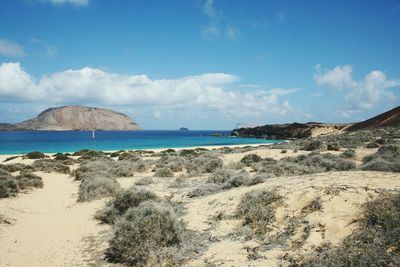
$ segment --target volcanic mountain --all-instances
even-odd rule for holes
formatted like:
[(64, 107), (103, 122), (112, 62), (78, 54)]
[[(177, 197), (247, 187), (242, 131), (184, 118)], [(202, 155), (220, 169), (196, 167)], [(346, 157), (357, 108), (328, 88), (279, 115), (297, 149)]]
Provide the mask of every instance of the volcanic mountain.
[(0, 124), (0, 130), (95, 130), (141, 130), (142, 128), (127, 115), (110, 110), (83, 106), (64, 106), (60, 107), (50, 108), (40, 113), (37, 117), (15, 124)]

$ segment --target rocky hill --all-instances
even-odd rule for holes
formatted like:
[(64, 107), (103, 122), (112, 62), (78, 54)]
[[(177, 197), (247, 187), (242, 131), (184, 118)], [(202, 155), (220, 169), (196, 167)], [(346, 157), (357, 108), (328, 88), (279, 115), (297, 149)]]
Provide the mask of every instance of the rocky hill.
[(345, 131), (350, 131), (366, 129), (378, 128), (382, 127), (393, 126), (399, 126), (400, 124), (400, 106), (386, 112), (364, 121), (357, 123), (354, 124), (345, 129), (347, 130)]
[(326, 124), (314, 122), (302, 123), (295, 123), (297, 122), (289, 124), (278, 124), (259, 126), (251, 128), (246, 128), (234, 129), (231, 134), (232, 136), (249, 137), (253, 137), (269, 139), (293, 139), (304, 138), (326, 134), (338, 131), (346, 127), (342, 125), (330, 124)]
[(125, 114), (115, 112), (110, 110), (91, 107), (79, 106), (64, 106), (62, 107), (50, 108), (40, 113), (37, 117), (15, 124), (0, 124), (0, 130), (91, 130), (95, 129), (100, 130), (141, 130), (140, 126)]
[(276, 124), (253, 127), (246, 127), (235, 129), (231, 132), (231, 136), (249, 137), (253, 137), (269, 139), (294, 139), (312, 137), (342, 131), (352, 131), (356, 130), (377, 128), (391, 126), (400, 126), (400, 106), (391, 110), (364, 121), (352, 124), (329, 124), (316, 122), (283, 124)]

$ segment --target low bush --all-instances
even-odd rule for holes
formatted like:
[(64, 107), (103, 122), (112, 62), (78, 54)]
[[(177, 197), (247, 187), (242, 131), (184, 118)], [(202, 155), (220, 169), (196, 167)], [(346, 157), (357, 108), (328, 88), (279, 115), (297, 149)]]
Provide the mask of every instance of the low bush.
[(81, 166), (72, 172), (72, 175), (75, 176), (76, 180), (82, 180), (84, 176), (88, 173), (97, 173), (101, 172), (104, 176), (104, 173), (110, 174), (111, 166), (114, 162), (113, 160), (108, 160), (104, 158), (98, 158), (98, 159), (90, 161), (84, 162), (86, 163), (81, 164)]
[(120, 188), (119, 184), (115, 179), (102, 176), (96, 175), (89, 178), (85, 178), (81, 183), (79, 187), (78, 193), (78, 197), (77, 202), (84, 202), (102, 198), (106, 197), (115, 196)]
[(344, 151), (343, 151), (341, 155), (340, 156), (344, 158), (354, 158), (356, 155), (356, 153), (354, 149), (348, 149)]
[(201, 156), (194, 158), (190, 159), (190, 160), (187, 164), (187, 171), (191, 176), (200, 174), (209, 173), (213, 172), (214, 171), (218, 168), (222, 167), (223, 163), (222, 159), (221, 159), (217, 157), (205, 155), (201, 155)]
[(278, 161), (271, 159), (260, 162), (253, 166), (254, 170), (261, 173), (268, 173), (274, 176), (287, 176), (300, 175), (324, 172), (331, 171), (345, 171), (355, 169), (356, 167), (355, 163), (329, 153), (322, 154), (314, 152), (307, 155), (302, 155), (295, 157), (287, 157), (282, 159)]
[(183, 235), (185, 228), (181, 221), (179, 220), (174, 211), (170, 206), (151, 201), (140, 203), (138, 207), (129, 209), (123, 217), (117, 222), (113, 228), (113, 236), (109, 242), (109, 247), (107, 251), (107, 256), (110, 261), (124, 263), (130, 266), (160, 266), (162, 265), (169, 266), (180, 265), (171, 258), (174, 254), (164, 253), (170, 248), (174, 248), (175, 251), (179, 249), (183, 239)]
[(152, 178), (150, 177), (143, 177), (141, 178), (135, 182), (135, 185), (142, 186), (152, 184), (154, 182)]
[(158, 201), (159, 199), (155, 194), (148, 190), (141, 188), (133, 187), (129, 188), (121, 191), (116, 194), (115, 198), (109, 201), (104, 208), (98, 211), (95, 216), (99, 220), (104, 223), (113, 224), (116, 220), (118, 218), (124, 215), (126, 211), (130, 208), (136, 207), (141, 203), (149, 200)]
[(33, 162), (32, 166), (38, 171), (42, 171), (46, 173), (54, 173), (52, 172), (58, 173), (69, 174), (70, 172), (70, 167), (67, 165), (65, 165), (61, 162), (55, 160), (47, 159), (40, 159), (42, 160), (37, 160)]
[(245, 155), (241, 160), (241, 162), (245, 164), (246, 166), (250, 166), (254, 163), (260, 162), (262, 159), (259, 155), (255, 154), (247, 154), (249, 155)]
[(364, 214), (360, 221), (360, 226), (350, 235), (344, 239), (343, 243), (336, 247), (328, 247), (311, 254), (302, 261), (292, 264), (292, 266), (316, 267), (329, 266), (337, 266), (341, 267), (350, 266), (399, 266), (400, 264), (400, 203), (400, 193), (383, 196), (366, 204), (364, 210)]
[(165, 168), (161, 168), (157, 169), (154, 175), (156, 177), (162, 177), (164, 178), (169, 177), (173, 177), (174, 175), (174, 174), (173, 170), (167, 167), (163, 167)]
[(168, 168), (175, 172), (179, 172), (182, 171), (186, 164), (186, 162), (185, 158), (181, 156), (171, 155), (164, 155), (157, 161), (156, 166), (156, 167), (161, 168), (167, 167)]
[(53, 155), (53, 159), (56, 160), (60, 161), (71, 160), (71, 158), (70, 157), (66, 155), (61, 153), (56, 153), (58, 154)]
[(43, 182), (42, 178), (36, 175), (29, 171), (21, 171), (20, 175), (16, 176), (15, 178), (16, 182), (17, 180), (18, 188), (23, 189), (30, 187), (41, 188), (43, 187)]
[(7, 162), (13, 160), (17, 158), (19, 158), (19, 156), (13, 156), (9, 157), (4, 160), (3, 161), (3, 162)]
[(326, 148), (326, 146), (323, 141), (317, 140), (312, 140), (304, 144), (302, 149), (305, 150), (310, 151), (321, 150), (325, 150)]
[(339, 151), (340, 149), (340, 147), (338, 143), (328, 143), (327, 146), (327, 150), (334, 151)]
[(278, 205), (281, 202), (282, 198), (276, 191), (259, 190), (255, 190), (247, 193), (243, 196), (238, 206), (236, 213), (237, 217), (243, 220), (243, 226), (249, 227), (255, 235), (261, 236), (268, 232), (271, 228), (271, 224), (275, 221), (275, 212)]
[(5, 164), (7, 165), (0, 164), (0, 169), (2, 169), (6, 171), (11, 173), (14, 172), (18, 172), (24, 170), (29, 170), (34, 171), (34, 167), (29, 165), (27, 165), (20, 163), (14, 163), (12, 164)]
[(176, 177), (174, 181), (169, 184), (169, 188), (181, 188), (185, 185), (187, 178), (186, 176), (181, 174), (177, 177)]
[(47, 156), (43, 153), (38, 151), (33, 151), (31, 152), (27, 154), (26, 153), (26, 158), (31, 159), (42, 159), (46, 157)]
[(256, 184), (262, 182), (262, 180), (260, 180), (260, 176), (251, 176), (245, 171), (238, 171), (230, 169), (224, 168), (219, 168), (214, 172), (210, 174), (208, 178), (207, 183), (218, 184), (222, 185), (223, 189), (228, 189), (234, 187), (245, 186), (243, 185), (248, 186)]
[(301, 210), (301, 214), (304, 216), (308, 215), (309, 214), (317, 211), (321, 211), (323, 207), (322, 205), (322, 201), (320, 197), (316, 197), (316, 198), (312, 200), (304, 206)]
[(223, 189), (223, 187), (221, 184), (211, 183), (204, 183), (206, 184), (201, 184), (201, 185), (192, 191), (188, 193), (188, 197), (192, 198), (211, 194), (219, 191)]
[(364, 158), (363, 161), (364, 164), (361, 167), (362, 170), (369, 171), (397, 172), (400, 172), (400, 145), (385, 145), (380, 147), (377, 152)]
[(13, 196), (18, 192), (18, 186), (15, 180), (9, 177), (6, 178), (5, 176), (0, 176), (0, 198), (5, 198)]
[(133, 177), (136, 170), (135, 166), (131, 161), (125, 160), (121, 160), (123, 161), (118, 161), (111, 164), (110, 171), (111, 175), (117, 177)]

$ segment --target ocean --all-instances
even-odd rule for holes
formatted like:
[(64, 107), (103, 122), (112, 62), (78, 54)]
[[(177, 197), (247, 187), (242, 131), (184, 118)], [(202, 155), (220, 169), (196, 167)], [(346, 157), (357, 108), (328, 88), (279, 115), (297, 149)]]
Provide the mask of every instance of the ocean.
[(196, 147), (199, 146), (218, 146), (248, 144), (266, 144), (280, 142), (279, 140), (270, 140), (251, 138), (247, 138), (224, 136), (219, 137), (211, 136), (212, 133), (218, 132), (229, 135), (230, 131), (187, 131), (145, 130), (143, 131), (96, 131), (94, 143), (91, 131), (0, 131), (0, 154), (14, 154), (25, 153), (33, 151), (38, 151), (50, 153), (63, 152), (71, 152), (78, 151), (82, 149), (111, 150), (129, 150), (146, 149), (169, 148)]

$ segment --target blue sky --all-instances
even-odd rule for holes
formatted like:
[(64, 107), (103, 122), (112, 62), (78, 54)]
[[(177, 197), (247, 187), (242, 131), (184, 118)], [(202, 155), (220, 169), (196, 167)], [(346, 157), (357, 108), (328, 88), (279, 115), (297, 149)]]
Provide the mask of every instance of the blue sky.
[(174, 129), (184, 126), (193, 129), (231, 129), (238, 123), (256, 124), (315, 121), (334, 122), (358, 121), (400, 105), (400, 0), (329, 1), (199, 0), (140, 1), (120, 0), (116, 1), (98, 0), (2, 0), (0, 4), (0, 122), (15, 122), (35, 116), (38, 112), (50, 106), (77, 104), (109, 108), (126, 113), (146, 129)]

